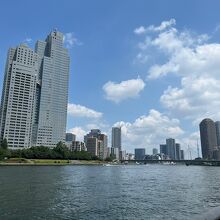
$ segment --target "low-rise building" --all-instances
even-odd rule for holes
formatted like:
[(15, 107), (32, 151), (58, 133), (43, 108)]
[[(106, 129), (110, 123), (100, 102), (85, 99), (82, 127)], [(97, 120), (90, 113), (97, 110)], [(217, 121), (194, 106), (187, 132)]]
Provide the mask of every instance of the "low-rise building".
[(100, 133), (102, 132), (98, 129), (92, 129), (88, 134), (84, 136), (84, 141), (88, 152), (89, 152), (93, 155), (98, 157), (103, 160), (106, 159), (107, 155), (107, 144), (108, 142), (107, 135)]
[(135, 151), (135, 160), (144, 160), (145, 156), (145, 148), (136, 148)]
[(73, 141), (70, 149), (72, 151), (87, 151), (86, 147), (84, 143), (85, 142), (77, 141)]

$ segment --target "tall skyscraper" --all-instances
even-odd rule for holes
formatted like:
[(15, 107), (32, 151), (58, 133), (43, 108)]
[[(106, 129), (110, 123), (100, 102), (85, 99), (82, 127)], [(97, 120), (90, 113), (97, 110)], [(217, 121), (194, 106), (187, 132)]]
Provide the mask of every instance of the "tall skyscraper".
[(21, 45), (16, 48), (10, 48), (8, 52), (7, 62), (6, 63), (4, 80), (2, 94), (0, 116), (0, 140), (6, 138), (8, 142), (9, 148), (27, 147), (31, 147), (32, 143), (33, 123), (35, 119), (34, 117), (35, 105), (37, 101), (36, 92), (36, 85), (38, 81), (38, 56), (33, 50), (28, 47), (24, 45)]
[(214, 121), (208, 118), (202, 120), (199, 126), (200, 128), (200, 133), (201, 143), (202, 153), (203, 159), (212, 159), (213, 157), (213, 153), (217, 148), (217, 140), (216, 129)]
[(175, 144), (176, 158), (174, 159), (179, 160), (181, 159), (181, 147), (179, 143), (177, 143)]
[(39, 70), (40, 94), (39, 105), (35, 105), (39, 110), (37, 128), (37, 137), (36, 142), (37, 146), (41, 145), (50, 146), (55, 146), (60, 140), (65, 140), (66, 122), (67, 114), (68, 92), (69, 68), (69, 63), (70, 61), (67, 49), (63, 47), (63, 34), (56, 31), (52, 31), (48, 36), (45, 41), (37, 41), (36, 46), (36, 52), (39, 57)]
[(37, 41), (35, 48), (35, 52), (27, 46), (21, 45), (16, 48), (10, 48), (8, 54), (6, 65), (0, 112), (0, 139), (6, 138), (10, 148), (19, 148), (43, 145), (49, 147), (53, 147), (60, 141), (64, 141), (65, 137), (67, 110), (68, 92), (69, 66), (69, 57), (67, 49), (63, 48), (63, 34), (54, 30), (48, 36), (45, 41)]
[(167, 153), (167, 154), (170, 158), (171, 159), (176, 159), (176, 150), (175, 139), (171, 138), (167, 139), (166, 138)]
[(183, 160), (184, 160), (184, 150), (180, 150), (180, 156), (181, 154), (180, 159)]
[(121, 127), (112, 127), (112, 147), (114, 148), (118, 148), (120, 152), (121, 150)]
[(220, 148), (220, 121), (216, 121), (215, 124), (216, 130), (217, 140), (217, 144)]

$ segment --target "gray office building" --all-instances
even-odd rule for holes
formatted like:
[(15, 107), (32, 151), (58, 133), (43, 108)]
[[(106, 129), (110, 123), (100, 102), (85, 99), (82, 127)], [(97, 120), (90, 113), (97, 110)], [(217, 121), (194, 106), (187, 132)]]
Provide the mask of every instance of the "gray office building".
[(166, 144), (160, 144), (160, 154), (168, 155), (167, 146)]
[(207, 118), (203, 120), (202, 120), (199, 126), (200, 128), (200, 134), (202, 153), (203, 159), (213, 159), (213, 153), (216, 149), (217, 151), (217, 140), (216, 129), (214, 121), (208, 118)]
[(71, 142), (76, 141), (76, 135), (71, 133), (66, 133), (66, 136), (65, 141), (67, 142)]
[(145, 148), (136, 148), (135, 151), (135, 160), (144, 160), (145, 158)]
[(176, 154), (176, 158), (174, 159), (179, 160), (181, 159), (181, 147), (179, 143), (176, 143), (175, 148)]
[(180, 156), (181, 154), (180, 159), (183, 160), (184, 160), (184, 150), (180, 150)]
[(216, 131), (217, 141), (217, 145), (220, 146), (220, 121), (216, 121), (215, 123)]
[(9, 148), (19, 148), (43, 145), (49, 147), (53, 147), (60, 141), (64, 141), (65, 137), (67, 110), (68, 92), (69, 66), (69, 58), (68, 51), (63, 46), (63, 34), (54, 30), (48, 36), (45, 41), (37, 41), (34, 51), (26, 45), (21, 45), (15, 48), (10, 48), (8, 54), (5, 71), (0, 113), (0, 139), (6, 138), (8, 141)]
[(118, 148), (120, 152), (122, 150), (121, 147), (121, 128), (119, 127), (113, 127), (112, 130), (112, 147), (114, 148)]
[(175, 139), (171, 138), (167, 139), (166, 140), (167, 151), (167, 155), (168, 155), (170, 159), (176, 159), (176, 150)]
[(36, 106), (38, 114), (37, 133), (36, 146), (43, 145), (51, 147), (55, 146), (61, 140), (65, 141), (66, 123), (67, 114), (68, 92), (69, 70), (69, 63), (70, 61), (67, 49), (63, 47), (63, 34), (56, 31), (52, 31), (48, 36), (45, 41), (37, 41), (35, 49), (39, 57), (39, 79), (40, 92), (40, 98)]
[(17, 47), (9, 49), (8, 54), (5, 70), (4, 80), (2, 94), (0, 114), (0, 140), (7, 138), (9, 148), (31, 147), (33, 144), (32, 138), (33, 132), (34, 117), (35, 107), (37, 101), (36, 92), (36, 87), (38, 80), (38, 55), (31, 49), (25, 45), (21, 45)]

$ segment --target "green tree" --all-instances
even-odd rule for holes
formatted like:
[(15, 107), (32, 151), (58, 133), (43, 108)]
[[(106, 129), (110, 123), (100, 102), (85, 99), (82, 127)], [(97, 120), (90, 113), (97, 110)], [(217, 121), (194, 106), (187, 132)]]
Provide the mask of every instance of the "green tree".
[(8, 148), (8, 143), (6, 138), (5, 137), (2, 141), (1, 146), (2, 149), (7, 150)]
[(113, 158), (111, 157), (107, 157), (105, 160), (105, 161), (110, 162), (114, 161), (113, 160)]
[(69, 150), (64, 143), (60, 141), (60, 143), (59, 141), (55, 148), (53, 148), (53, 151), (57, 153), (58, 158), (63, 159), (69, 159), (70, 157), (70, 152)]

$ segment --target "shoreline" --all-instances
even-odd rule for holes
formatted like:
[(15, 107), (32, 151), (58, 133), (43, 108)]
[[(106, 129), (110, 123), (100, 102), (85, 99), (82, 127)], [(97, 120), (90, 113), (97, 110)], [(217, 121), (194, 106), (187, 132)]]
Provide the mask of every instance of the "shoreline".
[(103, 165), (108, 163), (109, 162), (101, 161), (96, 161), (90, 160), (92, 161), (80, 160), (67, 160), (43, 159), (18, 159), (14, 158), (12, 159), (0, 161), (0, 166), (65, 166), (84, 165)]

